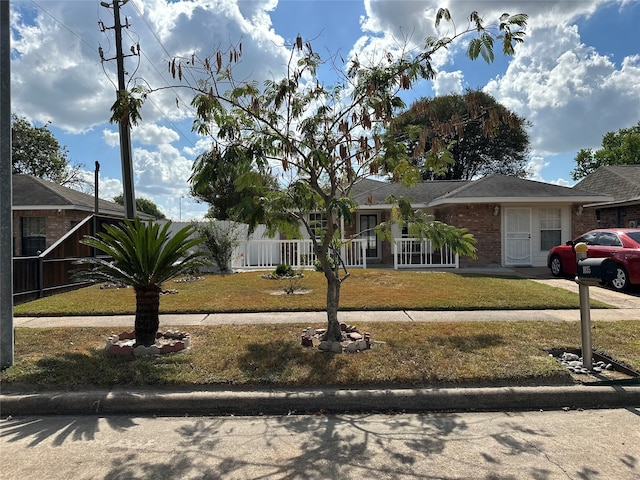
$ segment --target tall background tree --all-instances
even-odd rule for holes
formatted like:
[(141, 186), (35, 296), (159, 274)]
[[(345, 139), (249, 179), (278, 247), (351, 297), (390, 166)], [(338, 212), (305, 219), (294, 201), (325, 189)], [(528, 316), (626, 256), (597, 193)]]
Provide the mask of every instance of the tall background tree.
[(69, 164), (67, 147), (61, 146), (47, 125), (39, 127), (33, 125), (25, 118), (12, 114), (12, 124), (11, 128), (12, 140), (12, 173), (27, 174), (42, 178), (67, 187), (81, 187), (85, 188), (90, 185), (82, 176), (82, 164)]
[(240, 145), (235, 145), (221, 151), (217, 146), (198, 156), (194, 162), (193, 173), (190, 179), (190, 192), (193, 197), (201, 201), (209, 204), (208, 218), (220, 220), (236, 220), (249, 224), (250, 230), (258, 224), (264, 222), (264, 210), (261, 206), (259, 200), (270, 191), (279, 189), (277, 179), (271, 174), (267, 165), (260, 163), (260, 159), (253, 156), (252, 152)]
[[(385, 141), (400, 142), (405, 148), (404, 152), (419, 171), (423, 180), (439, 179), (448, 180), (468, 180), (494, 173), (524, 177), (527, 173), (526, 167), (529, 150), (529, 139), (526, 120), (510, 111), (485, 92), (469, 89), (463, 94), (452, 94), (430, 98), (423, 98), (413, 103), (410, 108), (395, 118), (388, 129)], [(397, 156), (399, 152), (389, 149), (386, 156)]]
[(640, 164), (640, 120), (637, 125), (629, 128), (623, 128), (616, 132), (611, 131), (605, 134), (602, 140), (602, 147), (594, 152), (592, 149), (581, 149), (575, 157), (576, 167), (571, 173), (573, 180), (580, 180), (594, 171), (601, 166), (614, 165), (629, 165)]
[[(334, 342), (342, 340), (338, 316), (341, 283), (349, 276), (339, 256), (341, 241), (340, 223), (353, 224), (356, 204), (351, 195), (353, 186), (367, 176), (386, 172), (408, 184), (417, 182), (418, 174), (406, 155), (382, 162), (385, 147), (380, 137), (398, 109), (407, 107), (399, 95), (421, 79), (433, 79), (435, 75), (431, 62), (434, 54), (464, 36), (472, 36), (466, 53), (472, 60), (480, 56), (492, 62), (494, 41), (500, 41), (504, 54), (513, 54), (515, 44), (522, 42), (527, 18), (524, 14), (501, 16), (497, 25), (486, 27), (478, 13), (473, 11), (466, 28), (445, 38), (427, 38), (424, 49), (417, 53), (407, 51), (397, 56), (387, 55), (379, 64), (363, 65), (355, 57), (345, 69), (335, 68), (336, 84), (326, 85), (319, 79), (318, 70), (324, 60), (299, 36), (292, 46), (286, 72), (282, 78), (266, 80), (263, 85), (234, 77), (233, 66), (242, 58), (242, 45), (215, 52), (204, 60), (195, 56), (170, 61), (170, 69), (178, 80), (193, 80), (189, 84), (196, 94), (192, 104), (196, 110), (194, 129), (201, 134), (213, 136), (223, 159), (228, 151), (238, 148), (259, 167), (277, 164), (287, 182), (281, 190), (268, 192), (260, 199), (268, 229), (283, 231), (289, 235), (300, 235), (300, 229), (306, 230), (327, 283), (327, 331), (323, 340)], [(464, 230), (429, 220), (405, 203), (394, 209), (397, 218), (408, 225), (410, 232), (433, 239), (436, 247), (445, 242), (457, 253), (474, 255), (473, 238)], [(435, 17), (436, 26), (452, 18), (448, 9), (440, 9)], [(150, 92), (139, 88), (130, 94), (142, 98)], [(123, 98), (121, 106), (123, 113), (133, 103)]]
[[(136, 210), (153, 216), (156, 219), (164, 219), (167, 217), (165, 215), (153, 201), (143, 198), (136, 198)], [(118, 204), (124, 206), (124, 198), (122, 193), (113, 198), (113, 201)]]

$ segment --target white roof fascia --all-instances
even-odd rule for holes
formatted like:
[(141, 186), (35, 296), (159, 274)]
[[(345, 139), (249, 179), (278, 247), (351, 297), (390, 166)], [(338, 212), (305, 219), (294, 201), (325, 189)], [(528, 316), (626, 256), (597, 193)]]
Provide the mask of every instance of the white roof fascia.
[[(389, 210), (393, 208), (393, 203), (389, 204), (385, 203), (386, 204), (376, 204), (370, 205), (368, 204), (358, 205), (357, 208), (358, 211), (367, 210)], [(415, 203), (411, 202), (411, 206), (414, 208), (418, 208), (423, 209), (428, 208), (431, 206), (423, 203)]]
[(613, 199), (613, 197), (607, 196), (578, 196), (574, 197), (478, 197), (458, 198), (436, 199), (428, 204), (429, 207), (433, 207), (450, 204), (462, 204), (501, 203), (579, 203), (605, 202)]

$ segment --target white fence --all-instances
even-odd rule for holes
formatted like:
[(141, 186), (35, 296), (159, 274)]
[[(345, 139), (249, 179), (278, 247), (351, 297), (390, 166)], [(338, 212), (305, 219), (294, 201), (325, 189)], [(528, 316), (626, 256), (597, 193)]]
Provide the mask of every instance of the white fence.
[(447, 245), (439, 249), (434, 249), (430, 240), (421, 240), (410, 238), (395, 238), (393, 246), (394, 269), (407, 268), (433, 268), (437, 267), (446, 268), (459, 268), (459, 256), (453, 253)]
[[(296, 269), (313, 268), (316, 258), (311, 240), (250, 239), (244, 242), (235, 249), (232, 259), (232, 269), (271, 269), (280, 264), (286, 264)], [(359, 239), (357, 240), (343, 240), (340, 254), (346, 266), (350, 267), (366, 268), (366, 240)]]

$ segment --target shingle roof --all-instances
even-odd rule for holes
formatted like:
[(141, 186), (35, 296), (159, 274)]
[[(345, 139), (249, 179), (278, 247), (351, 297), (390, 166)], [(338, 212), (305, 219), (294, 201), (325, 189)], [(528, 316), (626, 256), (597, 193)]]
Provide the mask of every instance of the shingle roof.
[(575, 187), (584, 190), (603, 194), (607, 194), (613, 197), (614, 202), (621, 202), (636, 199), (640, 196), (640, 165), (626, 165), (624, 166), (602, 166), (579, 182)]
[(585, 203), (611, 200), (610, 196), (580, 189), (561, 186), (499, 174), (493, 174), (478, 180), (470, 181), (455, 180), (451, 181), (429, 181), (421, 182), (414, 187), (409, 188), (397, 183), (382, 182), (368, 179), (362, 181), (354, 187), (354, 199), (361, 205), (384, 205), (386, 198), (392, 195), (410, 198), (414, 204), (429, 205), (433, 206), (454, 203), (516, 202), (547, 201), (575, 203)]
[[(20, 209), (31, 208), (35, 209), (52, 208), (70, 209), (93, 212), (95, 205), (95, 197), (34, 176), (22, 174), (13, 174), (12, 179), (12, 201), (14, 209)], [(99, 199), (98, 204), (100, 213), (124, 216), (125, 212), (124, 207), (114, 202)]]
[(470, 182), (467, 181), (456, 180), (428, 181), (420, 182), (413, 187), (406, 187), (401, 183), (377, 181), (370, 179), (363, 179), (354, 186), (353, 191), (353, 196), (359, 205), (381, 205), (386, 204), (386, 198), (392, 196), (409, 198), (414, 203), (425, 205), (437, 198)]

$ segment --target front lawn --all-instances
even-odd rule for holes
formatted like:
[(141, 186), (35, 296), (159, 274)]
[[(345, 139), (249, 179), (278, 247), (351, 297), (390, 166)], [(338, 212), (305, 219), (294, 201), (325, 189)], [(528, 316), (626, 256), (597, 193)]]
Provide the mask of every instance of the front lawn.
[[(462, 274), (449, 272), (400, 271), (371, 269), (367, 270), (352, 270), (351, 275), (342, 285), (340, 310), (444, 310), (521, 309), (556, 309), (579, 308), (579, 298), (577, 294), (524, 279)], [(161, 296), (160, 313), (193, 313), (291, 311), (320, 311), (326, 308), (326, 284), (323, 274), (307, 270), (303, 279), (294, 281), (299, 290), (295, 294), (285, 295), (283, 289), (291, 285), (289, 280), (268, 280), (261, 277), (266, 272), (252, 272), (223, 275), (205, 275), (203, 281), (187, 282), (168, 282), (163, 287), (168, 291), (178, 291)], [(135, 297), (132, 289), (101, 289), (98, 285), (56, 295), (15, 306), (14, 315), (46, 316), (65, 315), (130, 314), (135, 312)], [(593, 301), (592, 307), (603, 307), (601, 303)]]
[[(573, 383), (569, 373), (544, 350), (554, 348), (580, 348), (580, 326), (578, 322), (471, 322), (449, 323), (357, 323), (360, 332), (370, 332), (374, 342), (385, 342), (370, 350), (355, 354), (331, 354), (300, 346), (300, 333), (308, 324), (296, 324), (189, 327), (193, 346), (191, 350), (157, 357), (127, 358), (109, 356), (104, 351), (106, 339), (114, 331), (104, 328), (16, 328), (15, 364), (0, 374), (2, 389), (27, 385), (47, 389), (63, 388), (80, 389), (98, 386), (169, 386), (191, 388), (207, 387), (242, 388), (259, 387), (276, 388), (337, 386), (342, 387), (389, 387), (536, 385)], [(593, 322), (593, 343), (595, 348), (636, 369), (640, 369), (640, 321)]]

